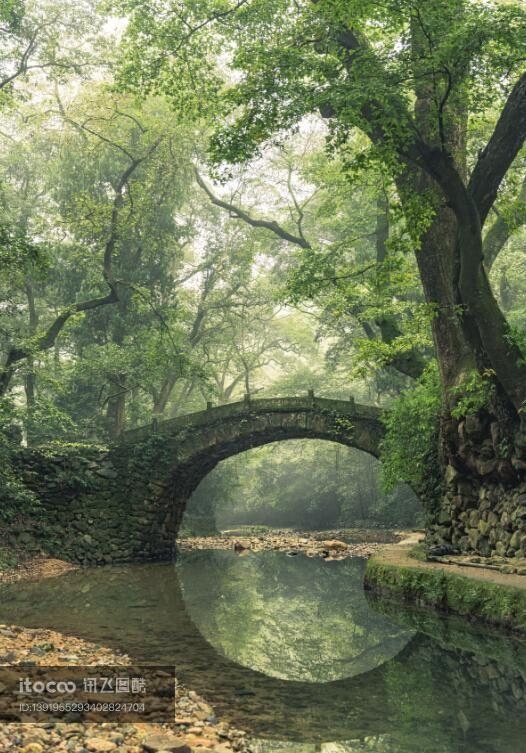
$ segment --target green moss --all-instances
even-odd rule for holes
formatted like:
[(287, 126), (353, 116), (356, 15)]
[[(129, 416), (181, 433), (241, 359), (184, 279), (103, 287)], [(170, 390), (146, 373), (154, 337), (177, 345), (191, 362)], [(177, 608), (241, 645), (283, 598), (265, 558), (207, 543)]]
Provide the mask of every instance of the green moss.
[(6, 570), (11, 568), (17, 565), (19, 561), (18, 553), (13, 549), (6, 546), (0, 546), (0, 571)]
[(64, 442), (56, 440), (39, 446), (35, 449), (42, 457), (49, 458), (53, 458), (59, 456), (69, 459), (78, 457), (82, 458), (96, 456), (108, 450), (108, 446), (99, 443), (87, 442)]
[(409, 602), (429, 606), (505, 627), (526, 634), (526, 590), (473, 579), (453, 574), (440, 569), (424, 569), (387, 564), (379, 558), (371, 558), (368, 563), (365, 576), (366, 585), (374, 590), (385, 592)]
[(423, 562), (427, 561), (427, 555), (425, 545), (423, 543), (415, 545), (408, 553), (408, 556), (415, 560)]

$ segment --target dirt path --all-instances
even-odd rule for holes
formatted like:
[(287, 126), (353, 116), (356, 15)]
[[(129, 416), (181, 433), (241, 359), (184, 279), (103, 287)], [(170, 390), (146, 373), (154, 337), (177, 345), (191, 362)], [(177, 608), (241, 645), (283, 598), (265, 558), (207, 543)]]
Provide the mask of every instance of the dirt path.
[(500, 585), (526, 590), (526, 576), (502, 572), (482, 566), (475, 567), (458, 564), (450, 564), (442, 562), (430, 562), (417, 560), (409, 556), (410, 551), (422, 538), (421, 534), (415, 532), (398, 543), (383, 546), (375, 557), (377, 561), (396, 566), (428, 570), (437, 569), (475, 580), (494, 583)]

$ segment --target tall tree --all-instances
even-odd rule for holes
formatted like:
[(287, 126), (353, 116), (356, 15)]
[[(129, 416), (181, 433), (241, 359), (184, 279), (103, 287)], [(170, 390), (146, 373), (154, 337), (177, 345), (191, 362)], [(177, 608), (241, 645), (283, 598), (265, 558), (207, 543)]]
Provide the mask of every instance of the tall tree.
[[(345, 155), (350, 137), (357, 128), (368, 137), (370, 148), (361, 161), (380, 165), (396, 188), (414, 248), (425, 299), (433, 310), (432, 326), (434, 345), (439, 365), (445, 411), (441, 447), (443, 467), (451, 463), (466, 472), (480, 472), (478, 440), (466, 443), (456, 427), (463, 414), (480, 408), (512, 439), (526, 407), (526, 360), (493, 293), (484, 263), (484, 227), (510, 169), (516, 165), (526, 137), (526, 11), (518, 4), (481, 3), (474, 0), (405, 0), (400, 1), (338, 0), (257, 0), (223, 5), (219, 24), (215, 4), (178, 4), (178, 13), (169, 13), (172, 3), (158, 1), (164, 12), (146, 28), (141, 5), (126, 4), (131, 14), (127, 61), (143, 48), (170, 50), (177, 59), (177, 44), (203, 50), (215, 34), (230, 41), (235, 79), (227, 82), (222, 92), (232, 114), (227, 126), (217, 133), (211, 145), (215, 162), (238, 162), (254, 157), (269, 140), (279, 141), (309, 113), (319, 111), (329, 123), (329, 146)], [(160, 58), (159, 64), (148, 85), (178, 86)], [(494, 116), (490, 136), (484, 144), (474, 122)], [(467, 400), (476, 386), (479, 401)], [(504, 453), (506, 473), (510, 473), (509, 456)]]

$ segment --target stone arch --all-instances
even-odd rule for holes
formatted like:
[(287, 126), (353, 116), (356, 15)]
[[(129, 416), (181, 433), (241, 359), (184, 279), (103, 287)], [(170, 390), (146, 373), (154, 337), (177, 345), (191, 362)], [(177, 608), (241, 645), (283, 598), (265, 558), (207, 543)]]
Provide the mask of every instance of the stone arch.
[(242, 402), (220, 406), (126, 432), (109, 450), (93, 448), (86, 457), (29, 450), (24, 454), (25, 484), (37, 494), (41, 504), (35, 524), (35, 546), (53, 555), (85, 564), (171, 559), (174, 553), (176, 536), (187, 500), (201, 479), (223, 459), (250, 448), (277, 441), (306, 438), (325, 439), (360, 449), (377, 457), (384, 430), (380, 409), (347, 401), (317, 398), (311, 393), (306, 397), (278, 398)]
[(359, 405), (353, 400), (346, 401), (316, 398), (311, 394), (306, 398), (281, 398), (241, 402), (212, 408), (128, 433), (120, 447), (126, 449), (132, 447), (139, 449), (153, 441), (159, 444), (159, 456), (156, 460), (157, 471), (151, 483), (153, 488), (149, 495), (149, 507), (155, 511), (148, 534), (148, 551), (158, 551), (159, 557), (164, 559), (172, 555), (177, 535), (188, 500), (202, 479), (222, 460), (250, 449), (274, 442), (295, 439), (318, 439), (331, 441), (359, 449), (377, 457), (384, 430), (379, 409), (371, 406)]

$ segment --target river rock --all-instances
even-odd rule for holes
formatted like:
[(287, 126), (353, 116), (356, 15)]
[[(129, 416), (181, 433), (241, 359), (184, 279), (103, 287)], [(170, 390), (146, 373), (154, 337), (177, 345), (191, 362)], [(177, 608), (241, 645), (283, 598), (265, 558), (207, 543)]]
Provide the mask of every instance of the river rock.
[(159, 734), (157, 735), (153, 735), (142, 741), (142, 748), (147, 753), (159, 753), (162, 751), (170, 751), (170, 753), (191, 753), (191, 748), (185, 738), (168, 734)]
[(324, 547), (338, 551), (343, 551), (347, 550), (348, 546), (346, 543), (339, 540), (334, 539), (332, 540), (326, 540), (322, 542)]
[(97, 737), (88, 738), (86, 742), (86, 747), (89, 751), (93, 751), (95, 753), (109, 753), (110, 751), (114, 751), (117, 747), (116, 743), (106, 739)]
[(35, 742), (31, 742), (23, 747), (20, 751), (20, 753), (43, 753), (44, 749), (40, 743)]
[(250, 542), (237, 540), (233, 542), (233, 547), (234, 551), (238, 552), (242, 552), (246, 551), (250, 549)]

